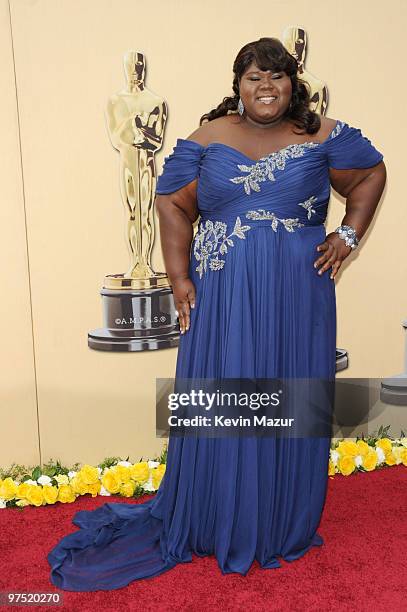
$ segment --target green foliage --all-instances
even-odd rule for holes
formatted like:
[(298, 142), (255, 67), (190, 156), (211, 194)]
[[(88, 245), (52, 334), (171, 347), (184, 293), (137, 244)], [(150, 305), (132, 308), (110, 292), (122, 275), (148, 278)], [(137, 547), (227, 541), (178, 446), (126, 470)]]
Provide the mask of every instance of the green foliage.
[(106, 457), (99, 465), (98, 463), (98, 467), (100, 467), (102, 471), (106, 468), (108, 469), (110, 468), (118, 462), (124, 460), (120, 457)]
[[(381, 425), (378, 430), (376, 430), (369, 435), (365, 437), (362, 431), (361, 437), (357, 436), (356, 441), (360, 439), (366, 442), (370, 446), (375, 447), (375, 444), (378, 439), (387, 438), (391, 440), (396, 439), (390, 433), (390, 425), (385, 426)], [(400, 438), (405, 437), (404, 433), (401, 429)]]
[[(390, 435), (390, 425), (385, 426), (381, 425), (378, 430), (376, 430), (369, 435), (365, 436), (363, 432), (360, 436), (355, 436), (355, 441), (362, 440), (370, 446), (375, 447), (376, 440), (383, 438), (387, 438), (391, 440), (395, 440), (396, 438)], [(335, 450), (339, 442), (344, 440), (344, 438), (336, 441), (332, 439), (330, 446), (330, 450)], [(402, 438), (407, 437), (402, 429), (399, 437)]]
[[(29, 480), (37, 480), (43, 474), (52, 478), (57, 475), (67, 475), (71, 471), (79, 471), (82, 464), (78, 462), (70, 467), (63, 465), (59, 459), (55, 460), (51, 458), (48, 462), (44, 463), (42, 467), (38, 465), (34, 466), (26, 466), (14, 463), (8, 468), (0, 469), (0, 479), (4, 480), (9, 477), (15, 481), (22, 482)], [(127, 458), (117, 457), (106, 457), (98, 466), (102, 469), (111, 467), (120, 461), (131, 461), (128, 455)], [(164, 448), (160, 455), (156, 456), (153, 460), (166, 464), (167, 456), (167, 445), (165, 444)], [(52, 484), (58, 484), (54, 480)], [(144, 493), (141, 487), (141, 494)], [(143, 461), (142, 457), (139, 461)]]

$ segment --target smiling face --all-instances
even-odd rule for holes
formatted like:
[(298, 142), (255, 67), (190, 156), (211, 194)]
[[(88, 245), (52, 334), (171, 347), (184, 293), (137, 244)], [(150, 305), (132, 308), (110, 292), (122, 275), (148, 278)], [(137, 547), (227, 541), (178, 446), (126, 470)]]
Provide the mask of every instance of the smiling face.
[(282, 117), (288, 108), (291, 100), (292, 88), (290, 77), (283, 71), (263, 71), (258, 68), (254, 61), (247, 67), (240, 80), (240, 96), (244, 105), (247, 118), (252, 121), (261, 124), (274, 122)]

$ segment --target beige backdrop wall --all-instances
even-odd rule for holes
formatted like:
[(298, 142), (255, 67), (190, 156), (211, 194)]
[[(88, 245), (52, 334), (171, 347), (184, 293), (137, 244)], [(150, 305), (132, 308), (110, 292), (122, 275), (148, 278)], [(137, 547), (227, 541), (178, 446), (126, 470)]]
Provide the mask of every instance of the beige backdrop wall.
[[(170, 108), (163, 147), (156, 157), (158, 173), (178, 137), (187, 137), (198, 125), (199, 117), (231, 93), (232, 62), (240, 46), (261, 36), (281, 36), (285, 26), (299, 24), (309, 36), (307, 70), (326, 81), (330, 96), (327, 116), (341, 119), (360, 128), (384, 154), (389, 180), (375, 219), (358, 253), (348, 261), (336, 281), (338, 310), (338, 346), (349, 350), (351, 366), (337, 376), (385, 377), (402, 371), (404, 339), (400, 321), (407, 316), (406, 297), (407, 261), (403, 247), (406, 218), (404, 156), (406, 129), (403, 117), (406, 88), (404, 80), (404, 25), (407, 15), (407, 5), (403, 0), (377, 1), (288, 1), (258, 0), (249, 11), (246, 0), (156, 1), (152, 6), (137, 0), (0, 0), (1, 90), (1, 260), (2, 266), (1, 319), (1, 424), (0, 465), (46, 461), (55, 457), (67, 462), (98, 462), (108, 455), (150, 457), (162, 449), (163, 441), (155, 437), (155, 378), (174, 376), (177, 349), (115, 355), (88, 349), (87, 331), (101, 325), (101, 299), (99, 293), (105, 273), (125, 271), (129, 259), (124, 238), (124, 214), (119, 192), (118, 155), (110, 143), (105, 126), (104, 106), (108, 96), (124, 87), (123, 54), (128, 48), (144, 52), (147, 62), (146, 86), (165, 98)], [(333, 194), (327, 224), (330, 232), (344, 216), (343, 200)], [(157, 235), (153, 259), (155, 269), (164, 269)]]

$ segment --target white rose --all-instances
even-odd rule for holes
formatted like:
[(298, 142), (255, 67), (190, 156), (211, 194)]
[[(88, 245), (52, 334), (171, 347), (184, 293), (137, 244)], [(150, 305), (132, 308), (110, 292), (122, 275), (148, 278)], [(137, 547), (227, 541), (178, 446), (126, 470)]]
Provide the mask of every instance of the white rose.
[(152, 483), (152, 479), (151, 476), (147, 482), (143, 484), (143, 489), (146, 491), (154, 492), (156, 490), (153, 485)]
[(116, 464), (122, 466), (126, 466), (128, 467), (132, 465), (132, 463), (128, 461), (120, 461)]
[(102, 472), (102, 469), (99, 467), (97, 467), (97, 472), (98, 470), (99, 476)]
[(6, 508), (6, 500), (2, 498), (0, 498), (0, 509)]
[(158, 465), (160, 465), (161, 464), (157, 461), (153, 461), (152, 460), (148, 461), (148, 467), (151, 469), (158, 467)]
[(31, 479), (24, 481), (27, 485), (28, 484), (38, 486), (38, 485), (37, 481), (35, 481)]
[(69, 471), (68, 474), (69, 479), (70, 479), (74, 478), (77, 474), (77, 471)]
[(358, 468), (359, 467), (362, 465), (363, 460), (361, 455), (358, 455), (354, 457), (355, 464)]
[(102, 484), (99, 495), (104, 496), (111, 496), (111, 493), (105, 489), (105, 488)]
[(43, 486), (46, 485), (50, 485), (51, 483), (51, 479), (49, 476), (45, 475), (41, 475), (37, 480), (37, 483)]
[(385, 455), (383, 449), (379, 447), (376, 447), (376, 453), (378, 458), (378, 462), (379, 464), (384, 462), (385, 458)]
[(335, 450), (331, 450), (331, 459), (334, 465), (336, 466), (339, 458), (339, 453)]

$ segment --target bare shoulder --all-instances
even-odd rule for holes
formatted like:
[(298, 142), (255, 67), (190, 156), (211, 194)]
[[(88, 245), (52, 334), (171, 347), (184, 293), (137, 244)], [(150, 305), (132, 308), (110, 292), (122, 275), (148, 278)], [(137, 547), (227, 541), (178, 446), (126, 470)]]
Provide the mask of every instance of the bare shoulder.
[(319, 115), (321, 123), (320, 130), (316, 133), (316, 137), (317, 135), (321, 141), (323, 141), (327, 138), (334, 128), (337, 122), (337, 120), (321, 115)]
[(204, 146), (206, 146), (215, 140), (222, 133), (223, 129), (229, 125), (233, 119), (234, 115), (230, 114), (228, 115), (222, 116), (205, 123), (198, 128), (187, 137), (187, 140), (192, 140)]

